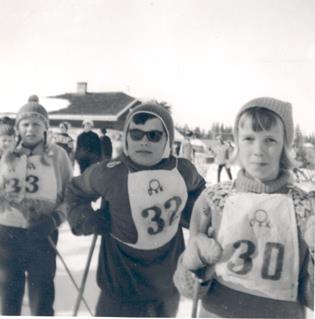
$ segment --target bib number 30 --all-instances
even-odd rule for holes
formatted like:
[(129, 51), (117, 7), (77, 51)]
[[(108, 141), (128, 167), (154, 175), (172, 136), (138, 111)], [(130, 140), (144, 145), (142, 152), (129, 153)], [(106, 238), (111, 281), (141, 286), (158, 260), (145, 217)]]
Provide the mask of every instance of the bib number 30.
[[(267, 242), (263, 254), (263, 263), (260, 274), (263, 279), (272, 280), (280, 280), (282, 272), (283, 267), (284, 253), (284, 245), (277, 243), (271, 242)], [(248, 274), (251, 270), (253, 266), (253, 257), (256, 251), (256, 246), (252, 241), (246, 240), (240, 240), (235, 242), (233, 246), (235, 250), (242, 251), (238, 257), (241, 262), (237, 262), (231, 261), (227, 264), (228, 269), (233, 272), (239, 275), (244, 275)]]

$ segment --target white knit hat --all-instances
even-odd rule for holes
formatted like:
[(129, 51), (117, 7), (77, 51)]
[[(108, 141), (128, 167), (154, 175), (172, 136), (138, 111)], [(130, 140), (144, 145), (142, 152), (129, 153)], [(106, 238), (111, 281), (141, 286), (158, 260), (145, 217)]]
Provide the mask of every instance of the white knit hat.
[(246, 103), (239, 111), (236, 117), (234, 127), (234, 136), (237, 137), (238, 133), (238, 126), (240, 118), (244, 112), (250, 109), (255, 107), (259, 107), (267, 109), (273, 112), (280, 117), (283, 123), (286, 137), (286, 141), (289, 147), (293, 143), (294, 135), (294, 127), (292, 111), (292, 107), (291, 103), (283, 101), (270, 97), (259, 97), (261, 98), (256, 98)]
[(82, 122), (82, 124), (83, 126), (87, 124), (88, 124), (92, 127), (94, 127), (94, 123), (93, 120), (89, 119), (84, 119)]

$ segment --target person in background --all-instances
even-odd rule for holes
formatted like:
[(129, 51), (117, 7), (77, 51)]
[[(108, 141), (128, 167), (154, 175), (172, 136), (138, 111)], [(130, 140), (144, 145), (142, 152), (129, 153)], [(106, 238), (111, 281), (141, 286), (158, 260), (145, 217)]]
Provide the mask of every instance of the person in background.
[(185, 133), (185, 137), (181, 144), (181, 146), (179, 152), (179, 157), (185, 158), (192, 162), (193, 162), (194, 158), (194, 151), (193, 146), (191, 142), (191, 139), (193, 135), (192, 131), (188, 130)]
[(222, 169), (225, 168), (227, 174), (230, 180), (232, 180), (232, 175), (230, 167), (229, 168), (228, 163), (230, 152), (230, 146), (226, 143), (224, 141), (221, 135), (216, 136), (217, 144), (215, 148), (215, 152), (216, 156), (215, 159), (218, 166), (217, 171), (217, 179), (218, 183), (220, 182)]
[[(205, 182), (191, 162), (186, 159), (174, 157), (171, 153), (174, 139), (174, 126), (172, 117), (168, 110), (156, 102), (146, 102), (132, 109), (127, 118), (124, 126), (123, 153), (119, 159), (108, 162), (103, 161), (90, 167), (81, 175), (73, 179), (66, 193), (66, 203), (69, 207), (68, 220), (74, 235), (88, 235), (94, 232), (102, 235), (97, 276), (97, 283), (101, 290), (96, 309), (96, 316), (111, 317), (175, 317), (179, 303), (179, 294), (172, 282), (172, 278), (179, 256), (184, 248), (184, 241), (182, 227), (188, 227), (192, 205), (205, 186)], [(109, 208), (108, 217), (102, 212), (94, 212), (90, 202), (101, 197)]]
[(74, 160), (74, 141), (73, 139), (68, 132), (70, 127), (70, 123), (64, 121), (59, 124), (59, 127), (60, 131), (54, 134), (54, 138), (53, 138), (55, 143), (63, 148), (67, 153), (72, 163)]
[[(0, 186), (2, 196), (6, 199), (5, 204), (1, 200), (0, 211), (0, 283), (1, 315), (16, 316), (21, 315), (21, 311), (26, 279), (28, 283), (28, 290), (31, 315), (38, 316), (54, 316), (54, 310), (53, 306), (55, 297), (54, 279), (56, 271), (56, 253), (52, 243), (57, 244), (58, 236), (58, 228), (65, 218), (67, 208), (62, 204), (65, 188), (72, 176), (72, 167), (68, 156), (62, 148), (54, 144), (47, 144), (47, 133), (49, 122), (47, 111), (40, 103), (36, 95), (30, 97), (27, 103), (21, 107), (16, 116), (17, 145), (14, 152), (10, 152), (10, 160), (1, 159), (0, 172), (1, 181)], [(12, 129), (7, 132), (12, 137)]]
[(110, 137), (106, 135), (107, 131), (105, 127), (104, 126), (101, 130), (102, 135), (101, 135), (100, 139), (101, 149), (101, 156), (102, 160), (110, 160), (112, 157), (113, 148), (112, 147), (112, 143)]
[(180, 258), (174, 280), (181, 294), (191, 297), (193, 284), (197, 280), (201, 280), (199, 293), (202, 301), (199, 317), (250, 318), (305, 318), (305, 306), (314, 310), (314, 233), (314, 208), (308, 194), (293, 184), (290, 169), (292, 162), (289, 153), (294, 135), (294, 127), (291, 104), (274, 98), (264, 97), (251, 100), (241, 108), (235, 119), (234, 132), (236, 147), (236, 157), (241, 167), (235, 181), (222, 183), (207, 188), (196, 201), (191, 219), (189, 241), (186, 249)]
[(0, 118), (0, 159), (2, 158), (4, 154), (9, 153), (13, 151), (15, 146), (15, 132), (14, 128), (13, 123), (8, 117), (2, 117), (4, 118)]
[(174, 141), (173, 152), (173, 153), (175, 156), (179, 156), (180, 149), (181, 143), (177, 141)]
[(92, 120), (83, 120), (82, 124), (84, 131), (78, 135), (76, 143), (75, 158), (78, 162), (80, 169), (81, 174), (91, 165), (97, 162), (101, 159), (101, 146), (99, 137), (96, 133), (92, 131), (94, 124)]

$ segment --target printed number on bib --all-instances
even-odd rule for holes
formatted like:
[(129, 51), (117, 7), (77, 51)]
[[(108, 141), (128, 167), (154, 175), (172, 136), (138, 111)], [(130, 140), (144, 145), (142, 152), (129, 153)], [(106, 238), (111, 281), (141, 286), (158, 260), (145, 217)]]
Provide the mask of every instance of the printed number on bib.
[[(268, 280), (280, 280), (283, 267), (284, 251), (284, 246), (279, 243), (267, 242), (264, 249), (263, 258), (263, 262), (260, 273), (262, 278)], [(236, 252), (241, 251), (238, 257), (242, 262), (241, 264), (230, 261), (227, 266), (230, 271), (235, 273), (239, 275), (245, 275), (249, 273), (252, 269), (253, 265), (253, 257), (256, 252), (256, 248), (255, 244), (251, 241), (247, 240), (240, 240), (235, 242), (233, 246)], [(270, 269), (273, 268), (273, 270)]]
[(151, 223), (155, 226), (147, 228), (148, 234), (153, 235), (157, 234), (163, 231), (165, 226), (171, 226), (172, 224), (179, 216), (177, 213), (182, 201), (178, 196), (174, 196), (165, 202), (163, 206), (166, 212), (166, 216), (168, 216), (167, 220), (162, 217), (162, 211), (161, 207), (153, 206), (143, 210), (141, 214), (143, 218), (150, 218)]
[[(37, 176), (33, 175), (28, 175), (25, 180), (25, 188), (26, 192), (31, 193), (35, 193), (38, 191), (39, 187), (38, 182), (39, 184), (39, 179)], [(5, 191), (9, 193), (18, 193), (20, 192), (22, 188), (21, 188), (19, 179), (15, 178), (10, 178), (12, 179), (8, 179), (5, 183)]]

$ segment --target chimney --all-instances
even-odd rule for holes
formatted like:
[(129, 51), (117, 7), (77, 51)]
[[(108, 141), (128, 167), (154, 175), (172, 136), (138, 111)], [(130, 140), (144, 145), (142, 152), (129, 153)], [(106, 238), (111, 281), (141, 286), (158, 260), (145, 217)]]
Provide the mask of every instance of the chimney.
[(87, 82), (77, 82), (77, 94), (81, 95), (85, 95), (87, 92)]

